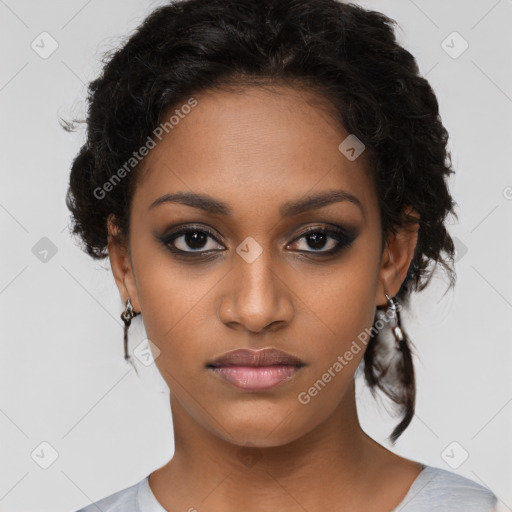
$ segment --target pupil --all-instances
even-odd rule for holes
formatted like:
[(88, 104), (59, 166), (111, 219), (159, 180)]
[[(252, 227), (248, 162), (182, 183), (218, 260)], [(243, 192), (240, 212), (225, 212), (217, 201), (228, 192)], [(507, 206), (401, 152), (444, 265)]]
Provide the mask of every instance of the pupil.
[(315, 233), (308, 235), (308, 242), (311, 247), (317, 249), (321, 249), (324, 247), (326, 240), (326, 234), (324, 233)]
[(206, 238), (206, 237), (205, 233), (195, 232), (191, 232), (193, 233), (188, 233), (184, 236), (186, 236), (186, 242), (189, 246), (190, 247), (194, 249), (200, 249), (204, 245)]

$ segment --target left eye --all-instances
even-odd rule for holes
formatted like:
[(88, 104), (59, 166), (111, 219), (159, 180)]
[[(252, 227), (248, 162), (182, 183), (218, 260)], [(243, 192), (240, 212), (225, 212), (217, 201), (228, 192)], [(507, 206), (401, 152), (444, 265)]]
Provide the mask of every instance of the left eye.
[[(305, 233), (295, 240), (291, 245), (299, 245), (299, 247), (294, 247), (300, 251), (329, 253), (336, 251), (336, 249), (348, 244), (350, 242), (339, 232), (323, 229), (316, 229)], [(299, 243), (302, 239), (302, 245)]]

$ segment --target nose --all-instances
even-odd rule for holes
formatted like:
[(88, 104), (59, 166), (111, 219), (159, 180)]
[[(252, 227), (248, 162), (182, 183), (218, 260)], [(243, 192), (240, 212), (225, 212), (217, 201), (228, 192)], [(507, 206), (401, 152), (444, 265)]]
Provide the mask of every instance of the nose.
[(283, 328), (291, 322), (294, 312), (292, 297), (293, 293), (285, 281), (284, 273), (279, 271), (271, 258), (269, 251), (263, 251), (254, 261), (249, 262), (236, 254), (233, 264), (219, 307), (219, 317), (224, 324), (230, 328), (258, 333), (277, 330)]

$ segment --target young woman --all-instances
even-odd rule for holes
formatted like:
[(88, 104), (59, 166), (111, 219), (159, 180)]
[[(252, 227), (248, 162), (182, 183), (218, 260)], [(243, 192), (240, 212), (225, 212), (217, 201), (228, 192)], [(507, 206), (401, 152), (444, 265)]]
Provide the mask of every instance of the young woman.
[(438, 263), (454, 282), (453, 243), (443, 223), (455, 206), (446, 184), (452, 169), (436, 97), (411, 54), (396, 42), (392, 20), (377, 12), (331, 0), (184, 0), (155, 9), (123, 47), (111, 54), (100, 77), (89, 85), (88, 139), (73, 162), (67, 200), (77, 233), (91, 258), (108, 258), (124, 305), (125, 351), (129, 324), (135, 315), (141, 315), (158, 369), (169, 386), (176, 450), (171, 460), (138, 483), (86, 507), (82, 512), (233, 511), (490, 511), (497, 498), (484, 487), (457, 474), (396, 455), (365, 434), (357, 419), (354, 376), (360, 367), (371, 389), (381, 391), (396, 405), (401, 416), (390, 438), (395, 442), (414, 415), (415, 384), (410, 342), (399, 316), (411, 292), (423, 290)]

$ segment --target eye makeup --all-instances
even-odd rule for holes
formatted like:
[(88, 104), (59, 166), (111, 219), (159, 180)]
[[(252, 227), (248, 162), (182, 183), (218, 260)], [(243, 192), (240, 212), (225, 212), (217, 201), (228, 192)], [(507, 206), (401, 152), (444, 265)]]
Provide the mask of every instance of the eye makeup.
[[(166, 230), (165, 234), (156, 236), (159, 241), (175, 258), (199, 261), (214, 258), (216, 254), (227, 250), (220, 238), (211, 228), (201, 224), (182, 225), (172, 230)], [(297, 234), (292, 241), (287, 244), (286, 249), (295, 246), (291, 251), (305, 254), (309, 257), (319, 259), (333, 257), (352, 245), (358, 234), (355, 229), (329, 223), (323, 223), (309, 226)]]

